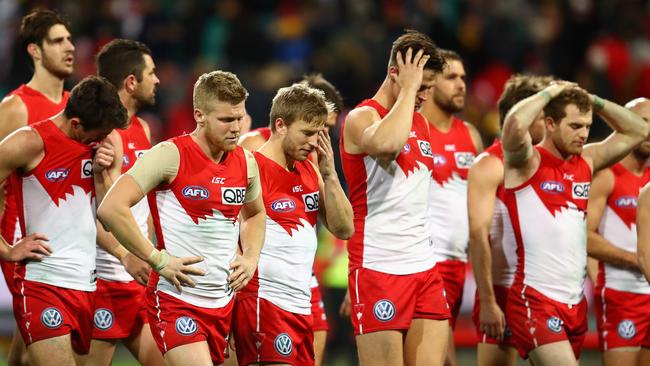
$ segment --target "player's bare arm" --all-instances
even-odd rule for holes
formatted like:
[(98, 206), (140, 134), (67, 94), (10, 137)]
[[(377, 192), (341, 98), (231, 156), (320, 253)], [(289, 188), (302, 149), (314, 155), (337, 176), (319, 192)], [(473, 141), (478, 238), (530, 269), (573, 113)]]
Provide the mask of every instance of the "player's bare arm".
[(28, 114), (26, 106), (18, 96), (13, 95), (5, 98), (0, 104), (0, 141), (14, 131), (27, 125)]
[(586, 145), (584, 149), (583, 156), (591, 160), (594, 172), (610, 166), (620, 160), (647, 137), (650, 130), (646, 121), (631, 110), (612, 102), (600, 98), (594, 95), (590, 95), (594, 108), (594, 112), (598, 114), (614, 131), (611, 135), (604, 140), (597, 143)]
[[(44, 145), (42, 139), (35, 131), (30, 128), (25, 127), (6, 138), (0, 144), (0, 181), (4, 181), (10, 174), (17, 170), (29, 171), (35, 167), (42, 159), (44, 155)], [(13, 261), (32, 260), (41, 261), (43, 257), (51, 254), (51, 247), (45, 242), (49, 239), (44, 235), (39, 233), (33, 233), (18, 241), (14, 246), (10, 246), (0, 235), (0, 258), (7, 261)]]
[[(178, 258), (171, 255), (164, 250), (160, 251), (156, 249), (148, 238), (141, 232), (131, 211), (131, 207), (141, 200), (147, 193), (160, 183), (172, 181), (176, 174), (178, 167), (178, 162), (175, 166), (175, 170), (157, 166), (162, 162), (173, 160), (169, 158), (170, 151), (178, 157), (178, 150), (170, 143), (159, 145), (142, 156), (130, 171), (120, 177), (111, 188), (99, 207), (97, 214), (101, 222), (127, 250), (149, 264), (151, 268), (169, 281), (180, 291), (183, 285), (194, 286), (194, 281), (187, 275), (205, 275), (201, 270), (190, 265), (203, 261), (201, 257)], [(174, 173), (169, 173), (170, 169)]]
[(480, 154), (484, 149), (482, 138), (476, 127), (472, 124), (467, 122), (464, 122), (465, 126), (468, 128), (472, 142), (476, 150), (477, 154)]
[[(347, 119), (346, 128), (352, 144), (360, 150), (376, 158), (387, 160), (394, 160), (406, 143), (411, 129), (413, 113), (415, 106), (415, 99), (422, 80), (424, 67), (430, 55), (424, 55), (422, 50), (415, 51), (409, 48), (404, 56), (398, 51), (397, 56), (397, 70), (391, 71), (389, 75), (400, 87), (400, 91), (396, 101), (390, 111), (382, 120), (376, 112), (371, 112), (364, 108), (351, 112)], [(356, 151), (347, 151), (354, 154)]]
[(333, 151), (329, 134), (322, 129), (318, 134), (318, 143), (317, 147), (319, 182), (320, 200), (319, 215), (330, 232), (339, 239), (349, 239), (352, 235), (354, 231), (352, 207), (344, 192), (337, 175), (335, 168)]
[(641, 191), (638, 199), (636, 225), (637, 225), (637, 246), (638, 264), (646, 279), (650, 284), (650, 184), (647, 184)]
[(240, 214), (241, 218), (240, 238), (242, 254), (236, 254), (235, 260), (229, 264), (232, 271), (229, 277), (229, 285), (234, 291), (238, 291), (244, 288), (253, 276), (257, 266), (264, 241), (266, 226), (265, 224), (266, 214), (261, 192), (261, 186), (257, 164), (251, 154), (247, 150), (248, 176), (248, 184), (245, 202), (242, 207)]
[(611, 194), (614, 187), (614, 177), (610, 169), (606, 169), (599, 172), (594, 176), (589, 193), (588, 212), (587, 218), (588, 232), (587, 251), (589, 256), (612, 265), (634, 269), (638, 269), (636, 254), (617, 247), (605, 239), (598, 231), (602, 216), (606, 207), (608, 196)]

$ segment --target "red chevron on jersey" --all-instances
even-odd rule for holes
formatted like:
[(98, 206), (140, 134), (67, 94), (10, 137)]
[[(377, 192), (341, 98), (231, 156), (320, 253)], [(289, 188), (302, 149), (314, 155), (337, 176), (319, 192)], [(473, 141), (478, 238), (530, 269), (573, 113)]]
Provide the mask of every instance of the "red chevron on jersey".
[(636, 223), (637, 199), (641, 188), (650, 181), (650, 168), (646, 167), (641, 176), (638, 176), (628, 170), (618, 162), (610, 168), (614, 176), (615, 181), (613, 190), (608, 198), (607, 203), (608, 208), (615, 212), (627, 227), (631, 229), (632, 225)]
[(128, 128), (123, 130), (121, 129), (117, 129), (122, 141), (123, 149), (123, 162), (121, 172), (124, 173), (130, 169), (138, 158), (140, 158), (145, 152), (151, 148), (151, 144), (147, 137), (146, 133), (138, 117), (133, 115)]
[(465, 122), (453, 116), (450, 130), (446, 132), (441, 132), (434, 126), (430, 126), (430, 135), (431, 149), (433, 156), (434, 165), (433, 174), (433, 179), (441, 186), (446, 185), (455, 173), (464, 180), (466, 180), (468, 171), (475, 157), (477, 152), (471, 137), (469, 129)]

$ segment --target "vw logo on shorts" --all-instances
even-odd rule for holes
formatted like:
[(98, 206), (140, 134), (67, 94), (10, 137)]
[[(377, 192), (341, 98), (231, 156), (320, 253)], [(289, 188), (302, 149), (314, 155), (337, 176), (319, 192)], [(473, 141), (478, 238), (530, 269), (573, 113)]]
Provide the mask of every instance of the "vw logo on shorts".
[(198, 331), (198, 326), (194, 319), (190, 317), (184, 316), (176, 319), (175, 324), (175, 328), (178, 333), (186, 336), (194, 334)]
[(109, 310), (105, 308), (100, 308), (95, 311), (94, 318), (94, 323), (96, 328), (100, 330), (107, 330), (111, 328), (114, 322), (114, 318), (113, 313)]
[(554, 316), (547, 319), (546, 324), (549, 330), (556, 333), (560, 333), (562, 331), (563, 327), (563, 321), (557, 317)]
[(619, 323), (617, 328), (618, 334), (621, 338), (625, 339), (629, 339), (633, 338), (636, 334), (636, 327), (633, 321), (628, 319), (624, 319), (626, 320), (623, 320)]
[(62, 322), (63, 322), (63, 318), (59, 310), (53, 307), (49, 307), (42, 311), (41, 316), (41, 323), (48, 328), (55, 329), (61, 326)]
[(293, 349), (293, 344), (291, 339), (287, 333), (281, 333), (275, 338), (274, 343), (274, 348), (280, 355), (284, 356), (288, 356), (292, 353)]
[(395, 308), (392, 302), (385, 299), (383, 299), (376, 302), (373, 308), (373, 312), (376, 319), (380, 321), (386, 322), (392, 320), (395, 315)]

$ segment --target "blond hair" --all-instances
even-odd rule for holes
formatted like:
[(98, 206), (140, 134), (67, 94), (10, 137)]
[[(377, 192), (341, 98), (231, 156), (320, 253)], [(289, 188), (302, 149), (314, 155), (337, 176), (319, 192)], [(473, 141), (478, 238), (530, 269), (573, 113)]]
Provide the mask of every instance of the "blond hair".
[(193, 105), (195, 109), (200, 109), (206, 112), (210, 112), (210, 105), (217, 101), (225, 102), (234, 105), (238, 104), (246, 100), (248, 96), (248, 92), (243, 86), (235, 74), (224, 71), (218, 70), (202, 74), (194, 84), (193, 93)]
[(326, 101), (325, 94), (322, 90), (316, 89), (308, 86), (303, 83), (297, 83), (287, 87), (280, 88), (273, 100), (270, 113), (270, 129), (275, 132), (275, 122), (278, 118), (282, 118), (287, 127), (296, 121), (301, 120), (311, 124), (320, 125), (324, 125), (327, 119), (328, 114), (334, 110), (333, 104)]

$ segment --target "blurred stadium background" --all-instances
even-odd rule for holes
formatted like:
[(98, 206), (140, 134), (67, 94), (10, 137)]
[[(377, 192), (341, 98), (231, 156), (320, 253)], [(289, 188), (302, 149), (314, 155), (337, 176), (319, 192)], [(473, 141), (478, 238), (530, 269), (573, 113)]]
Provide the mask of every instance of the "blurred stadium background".
[[(30, 63), (16, 37), (22, 16), (37, 6), (57, 10), (69, 19), (76, 49), (76, 71), (68, 82), (69, 88), (86, 75), (94, 73), (94, 55), (106, 43), (116, 37), (135, 39), (145, 42), (152, 50), (161, 84), (157, 93), (157, 105), (141, 114), (151, 124), (155, 142), (193, 129), (191, 87), (197, 76), (211, 69), (225, 69), (236, 73), (250, 92), (247, 107), (255, 127), (267, 125), (271, 100), (277, 89), (299, 79), (306, 72), (319, 71), (341, 90), (347, 110), (372, 94), (385, 76), (387, 57), (391, 42), (406, 28), (414, 28), (429, 34), (439, 46), (457, 51), (464, 57), (468, 80), (467, 104), (463, 117), (478, 127), (486, 143), (492, 142), (499, 128), (495, 105), (506, 79), (515, 72), (555, 75), (559, 78), (576, 81), (591, 92), (620, 103), (639, 96), (650, 97), (650, 2), (641, 0), (521, 0), (500, 1), (480, 0), (272, 0), (200, 0), (188, 1), (158, 0), (48, 1), (0, 0), (0, 92), (2, 96), (30, 78)], [(345, 291), (347, 262), (344, 245), (322, 232), (317, 261), (317, 271), (323, 285), (331, 327), (326, 365), (353, 365), (357, 362), (349, 322), (336, 314)], [(463, 315), (455, 335), (460, 351), (460, 365), (475, 364), (475, 332), (470, 318), (475, 286), (472, 275), (468, 275), (463, 306)], [(9, 295), (3, 287), (0, 293), (0, 365), (4, 360), (13, 325)], [(595, 322), (591, 314), (590, 330), (582, 365), (600, 364), (596, 347)], [(126, 351), (120, 350), (115, 365), (134, 365)], [(592, 128), (592, 139), (602, 138), (609, 130), (601, 124)]]

